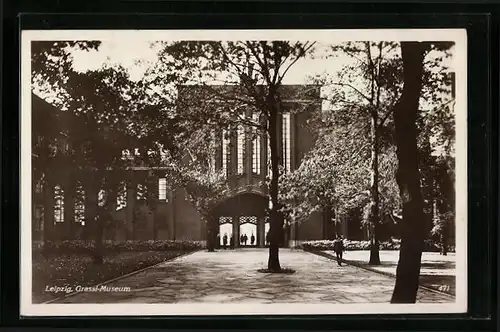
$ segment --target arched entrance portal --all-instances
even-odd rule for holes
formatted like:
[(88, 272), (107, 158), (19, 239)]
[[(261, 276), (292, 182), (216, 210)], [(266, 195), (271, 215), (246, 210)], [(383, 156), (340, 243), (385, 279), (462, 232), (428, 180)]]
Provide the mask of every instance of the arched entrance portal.
[[(213, 209), (212, 214), (212, 222), (217, 223), (211, 226), (215, 231), (214, 233), (218, 234), (218, 244), (222, 247), (225, 234), (227, 241), (227, 245), (233, 244), (234, 247), (264, 247), (266, 243), (265, 239), (266, 231), (266, 227), (265, 216), (268, 203), (267, 197), (263, 195), (252, 193), (244, 193), (232, 197), (226, 200)], [(252, 244), (252, 234), (254, 241)]]

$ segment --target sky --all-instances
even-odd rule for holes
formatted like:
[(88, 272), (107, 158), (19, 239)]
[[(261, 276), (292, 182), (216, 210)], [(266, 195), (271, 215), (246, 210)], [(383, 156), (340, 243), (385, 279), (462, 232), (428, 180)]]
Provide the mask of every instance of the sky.
[[(129, 43), (117, 41), (110, 40), (103, 41), (98, 51), (83, 51), (79, 50), (73, 52), (74, 62), (74, 69), (84, 71), (90, 69), (97, 69), (107, 62), (112, 63), (119, 64), (128, 69), (131, 80), (137, 80), (141, 78), (150, 63), (155, 61), (157, 49), (150, 47), (150, 41), (134, 41), (133, 51)], [(298, 61), (290, 70), (285, 77), (283, 84), (306, 84), (310, 75), (319, 75), (328, 72), (337, 72), (347, 61), (341, 61), (316, 57), (315, 59), (305, 58)], [(316, 43), (321, 47), (326, 45), (324, 44)]]

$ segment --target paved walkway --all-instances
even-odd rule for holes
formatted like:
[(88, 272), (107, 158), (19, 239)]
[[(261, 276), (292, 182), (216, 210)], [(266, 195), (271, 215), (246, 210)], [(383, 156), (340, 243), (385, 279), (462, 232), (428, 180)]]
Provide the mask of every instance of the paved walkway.
[[(394, 284), (393, 278), (352, 266), (344, 265), (340, 267), (334, 262), (326, 258), (299, 250), (280, 249), (280, 260), (282, 267), (292, 268), (297, 271), (293, 274), (265, 274), (256, 271), (267, 266), (268, 249), (239, 249), (213, 252), (201, 251), (156, 266), (128, 277), (113, 282), (107, 285), (114, 287), (131, 287), (129, 292), (83, 292), (59, 301), (59, 303), (177, 303), (181, 302), (252, 303), (386, 303), (390, 301)], [(454, 298), (426, 290), (419, 290), (418, 302), (433, 303), (454, 303)]]
[[(449, 253), (446, 257), (435, 252), (424, 252), (422, 255), (420, 277), (420, 281), (421, 285), (455, 295), (456, 283), (456, 257), (455, 253)], [(395, 276), (399, 257), (399, 251), (388, 251), (380, 250), (381, 265), (375, 266), (368, 265), (370, 251), (345, 251), (343, 258), (350, 263), (377, 271)], [(324, 251), (332, 256), (336, 256), (333, 251)]]

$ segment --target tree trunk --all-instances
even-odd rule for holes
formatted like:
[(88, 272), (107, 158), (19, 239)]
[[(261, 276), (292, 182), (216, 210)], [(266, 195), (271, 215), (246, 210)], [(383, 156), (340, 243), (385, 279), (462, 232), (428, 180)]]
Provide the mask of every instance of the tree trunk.
[(415, 303), (418, 291), (421, 262), (421, 256), (423, 247), (425, 227), (425, 218), (423, 210), (423, 200), (420, 185), (420, 176), (418, 166), (418, 160), (416, 126), (416, 121), (422, 85), (423, 61), (428, 45), (417, 42), (402, 42), (401, 45), (403, 65), (404, 85), (401, 97), (394, 110), (395, 134), (398, 162), (399, 162), (396, 177), (403, 205), (402, 236), (400, 255), (396, 273), (396, 281), (391, 303)]
[(371, 196), (369, 220), (371, 227), (372, 225), (369, 265), (380, 265), (379, 243), (378, 238), (378, 226), (380, 222), (379, 217), (379, 194), (378, 187), (379, 177), (378, 156), (379, 152), (378, 124), (378, 117), (376, 109), (371, 115), (371, 136), (372, 140), (371, 145), (371, 179), (370, 192)]
[(279, 246), (280, 234), (279, 230), (282, 229), (282, 221), (278, 213), (278, 175), (279, 170), (278, 147), (278, 137), (277, 126), (278, 112), (277, 101), (273, 98), (269, 98), (268, 103), (270, 109), (268, 129), (271, 154), (271, 169), (270, 194), (272, 206), (270, 210), (269, 248), (268, 270), (273, 271), (280, 271), (281, 269), (279, 258)]

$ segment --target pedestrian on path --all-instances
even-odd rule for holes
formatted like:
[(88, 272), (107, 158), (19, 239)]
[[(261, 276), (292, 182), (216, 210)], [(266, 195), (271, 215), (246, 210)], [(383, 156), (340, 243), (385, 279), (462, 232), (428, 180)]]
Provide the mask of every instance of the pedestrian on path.
[(227, 245), (228, 239), (227, 233), (225, 233), (223, 237), (223, 249), (226, 249)]
[(248, 237), (245, 233), (244, 235), (244, 239), (243, 237), (244, 245), (246, 246), (248, 241)]
[(255, 237), (253, 233), (252, 232), (250, 240), (252, 247), (254, 245), (255, 241)]
[(341, 266), (343, 253), (345, 249), (344, 250), (344, 246), (342, 238), (338, 235), (337, 234), (337, 238), (334, 241), (334, 252), (335, 250), (338, 265)]

